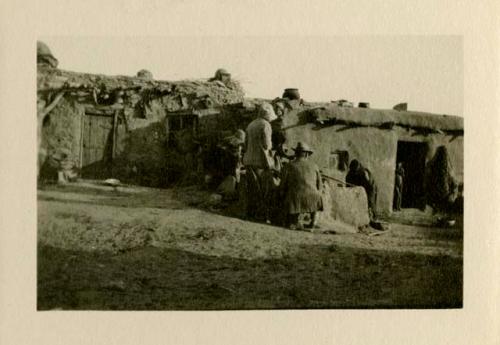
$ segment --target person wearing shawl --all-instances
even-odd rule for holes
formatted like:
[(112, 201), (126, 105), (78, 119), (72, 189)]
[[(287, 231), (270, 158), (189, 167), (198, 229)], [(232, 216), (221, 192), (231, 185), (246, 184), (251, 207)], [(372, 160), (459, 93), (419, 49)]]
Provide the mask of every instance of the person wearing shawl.
[(272, 151), (272, 130), (270, 122), (274, 121), (277, 117), (270, 103), (263, 103), (259, 108), (258, 117), (250, 123), (246, 129), (246, 150), (243, 159), (247, 174), (247, 217), (251, 219), (261, 220), (265, 221), (269, 220), (268, 207), (267, 199), (270, 193), (272, 181), (271, 179), (272, 171), (275, 167)]
[(458, 195), (458, 184), (454, 178), (448, 152), (445, 146), (439, 146), (433, 158), (428, 164), (426, 171), (426, 185), (427, 203), (436, 211), (446, 211), (455, 200)]
[(300, 222), (300, 215), (306, 213), (310, 214), (311, 221), (305, 228), (312, 228), (317, 227), (318, 211), (323, 211), (323, 203), (321, 191), (322, 189), (322, 183), (321, 174), (317, 165), (308, 159), (310, 155), (314, 152), (306, 143), (299, 142), (294, 150), (296, 158), (286, 166), (283, 170), (282, 182), (280, 187), (284, 198), (284, 209), (288, 216), (288, 220), (287, 225), (292, 229), (300, 230), (304, 228)]
[(346, 176), (346, 182), (352, 185), (364, 187), (368, 200), (368, 207), (370, 215), (370, 219), (373, 219), (375, 217), (374, 210), (376, 202), (377, 194), (377, 190), (375, 182), (369, 169), (365, 168), (357, 159), (353, 159), (349, 166), (349, 170)]

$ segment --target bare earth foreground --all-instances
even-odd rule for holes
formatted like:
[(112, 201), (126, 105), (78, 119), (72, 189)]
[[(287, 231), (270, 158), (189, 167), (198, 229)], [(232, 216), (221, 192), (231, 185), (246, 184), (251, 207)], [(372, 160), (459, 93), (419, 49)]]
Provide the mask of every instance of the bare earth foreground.
[(90, 183), (81, 183), (76, 186), (45, 186), (38, 190), (38, 309), (123, 310), (162, 310), (348, 308), (456, 308), (462, 306), (463, 259), (462, 227), (443, 229), (392, 224), (390, 232), (375, 236), (340, 231), (336, 234), (321, 234), (295, 231), (246, 221), (210, 209), (206, 205), (207, 193), (191, 188), (163, 190), (134, 187), (123, 188), (99, 187)]

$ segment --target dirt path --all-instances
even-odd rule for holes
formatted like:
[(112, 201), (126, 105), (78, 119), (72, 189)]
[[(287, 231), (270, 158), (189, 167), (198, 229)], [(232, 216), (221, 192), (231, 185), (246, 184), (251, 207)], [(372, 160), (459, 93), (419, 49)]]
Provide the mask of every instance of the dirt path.
[(461, 304), (462, 239), (460, 229), (438, 229), (392, 224), (390, 233), (372, 237), (361, 234), (343, 233), (335, 235), (299, 232), (229, 217), (209, 211), (203, 206), (208, 194), (192, 189), (177, 190), (90, 188), (86, 186), (50, 187), (39, 191), (38, 202), (39, 280), (39, 308), (103, 309), (166, 309), (271, 308), (394, 306), (456, 306)]

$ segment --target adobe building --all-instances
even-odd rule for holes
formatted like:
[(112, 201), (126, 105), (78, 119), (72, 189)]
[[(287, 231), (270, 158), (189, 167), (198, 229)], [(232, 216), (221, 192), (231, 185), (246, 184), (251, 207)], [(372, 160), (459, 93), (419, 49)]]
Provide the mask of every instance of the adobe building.
[[(402, 208), (423, 208), (426, 203), (426, 188), (433, 188), (425, 185), (425, 177), (429, 163), (434, 156), (438, 147), (443, 146), (447, 149), (453, 174), (458, 184), (463, 186), (464, 123), (462, 117), (403, 110), (366, 108), (366, 104), (356, 107), (336, 102), (314, 103), (306, 102), (300, 99), (277, 98), (269, 101), (277, 111), (279, 107), (284, 112), (283, 127), (286, 137), (286, 147), (290, 148), (295, 147), (298, 142), (305, 142), (315, 149), (310, 159), (314, 161), (325, 175), (344, 182), (348, 171), (349, 162), (356, 159), (371, 171), (378, 188), (375, 212), (382, 216), (391, 214), (393, 206), (396, 165), (401, 162), (405, 168), (405, 178)], [(243, 129), (256, 116), (255, 112), (236, 104), (231, 111), (222, 112), (216, 116), (230, 118)], [(330, 178), (330, 185), (336, 189), (341, 185)], [(337, 189), (338, 193), (350, 198), (345, 192)], [(251, 100), (260, 104), (264, 100)], [(239, 128), (234, 125), (231, 129)]]
[[(163, 187), (176, 183), (196, 183), (200, 171), (199, 156), (201, 148), (213, 146), (219, 139), (239, 129), (244, 129), (256, 114), (256, 106), (265, 100), (245, 98), (244, 91), (236, 81), (215, 77), (209, 80), (167, 81), (153, 80), (150, 72), (142, 70), (135, 76), (110, 76), (76, 73), (57, 69), (57, 59), (39, 59), (37, 81), (39, 103), (52, 105), (50, 111), (39, 126), (40, 147), (48, 155), (62, 149), (70, 153), (83, 178), (102, 179), (113, 177), (126, 182), (158, 187)], [(270, 100), (274, 107), (284, 109), (283, 123), (287, 139), (286, 146), (292, 148), (300, 141), (305, 141), (316, 150), (312, 157), (324, 174), (344, 181), (349, 161), (356, 159), (371, 171), (378, 186), (377, 214), (390, 214), (392, 210), (396, 164), (402, 161), (406, 168), (405, 189), (403, 195), (403, 207), (418, 208), (424, 201), (424, 178), (426, 166), (439, 146), (447, 147), (456, 179), (463, 184), (463, 118), (403, 110), (384, 110), (367, 108), (368, 104), (355, 107), (336, 102), (312, 103), (284, 98)]]
[(316, 150), (311, 157), (325, 174), (345, 182), (349, 162), (355, 158), (371, 171), (377, 185), (378, 191), (375, 211), (379, 214), (390, 214), (393, 208), (395, 174), (397, 163), (403, 163), (406, 172), (403, 194), (403, 208), (420, 208), (425, 205), (425, 188), (433, 188), (423, 184), (428, 163), (433, 158), (437, 148), (442, 145), (447, 148), (451, 165), (457, 182), (463, 185), (463, 171), (464, 137), (463, 118), (455, 116), (441, 115), (410, 111), (386, 110), (341, 106), (335, 103), (307, 104), (293, 106), (284, 117), (284, 124), (287, 136), (287, 147), (293, 147), (298, 141), (305, 141)]
[[(70, 153), (72, 159), (80, 170), (82, 178), (101, 179), (113, 177), (126, 181), (151, 186), (165, 186), (178, 179), (184, 170), (192, 169), (195, 138), (212, 129), (220, 127), (214, 117), (206, 121), (206, 125), (200, 126), (199, 119), (204, 116), (218, 114), (224, 106), (244, 102), (244, 93), (238, 83), (231, 80), (224, 83), (218, 80), (196, 80), (172, 82), (153, 80), (150, 72), (141, 69), (136, 76), (108, 76), (77, 73), (56, 69), (57, 64), (41, 62), (38, 56), (37, 90), (39, 109), (50, 103), (52, 108), (42, 120), (39, 113), (39, 150), (45, 152), (47, 158), (59, 151)], [(46, 163), (41, 172), (42, 179), (49, 169)]]

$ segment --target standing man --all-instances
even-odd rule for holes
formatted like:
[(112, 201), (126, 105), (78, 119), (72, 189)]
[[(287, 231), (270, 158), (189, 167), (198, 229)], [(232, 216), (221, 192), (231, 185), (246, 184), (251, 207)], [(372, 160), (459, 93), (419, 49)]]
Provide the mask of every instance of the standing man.
[(299, 220), (301, 214), (309, 212), (311, 219), (310, 223), (306, 227), (311, 229), (316, 227), (317, 219), (317, 212), (323, 210), (322, 195), (321, 196), (322, 184), (321, 174), (317, 165), (307, 159), (313, 152), (307, 144), (299, 142), (294, 150), (296, 155), (296, 159), (288, 164), (284, 169), (281, 190), (284, 197), (284, 207), (288, 217), (287, 225), (292, 229), (302, 230), (303, 227)]
[(267, 221), (267, 212), (268, 204), (267, 199), (269, 195), (271, 182), (268, 177), (270, 176), (269, 171), (274, 168), (274, 160), (272, 154), (272, 129), (270, 123), (277, 118), (271, 104), (267, 103), (263, 103), (259, 108), (258, 117), (249, 124), (246, 130), (246, 149), (243, 160), (247, 173), (247, 217), (259, 220)]

